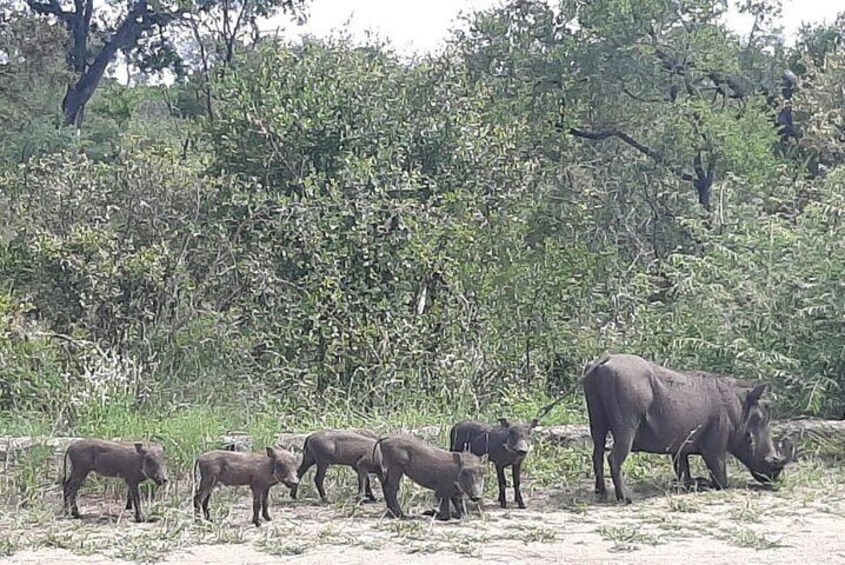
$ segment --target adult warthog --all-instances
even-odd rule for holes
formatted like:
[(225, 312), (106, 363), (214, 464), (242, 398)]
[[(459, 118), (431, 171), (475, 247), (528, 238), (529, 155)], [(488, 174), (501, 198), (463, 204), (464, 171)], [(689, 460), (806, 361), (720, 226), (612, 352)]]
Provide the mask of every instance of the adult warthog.
[(676, 471), (681, 471), (689, 454), (701, 454), (708, 468), (715, 488), (727, 488), (726, 456), (729, 452), (743, 463), (757, 480), (764, 482), (776, 480), (791, 457), (782, 456), (774, 447), (770, 427), (770, 409), (763, 397), (768, 385), (749, 386), (731, 378), (676, 372), (633, 355), (616, 354), (607, 356), (586, 368), (583, 381), (593, 443), (593, 462), (597, 495), (606, 496), (603, 461), (607, 432), (611, 433), (614, 441), (608, 459), (617, 499), (630, 503), (630, 496), (621, 476), (621, 466), (630, 452), (670, 454), (676, 463)]

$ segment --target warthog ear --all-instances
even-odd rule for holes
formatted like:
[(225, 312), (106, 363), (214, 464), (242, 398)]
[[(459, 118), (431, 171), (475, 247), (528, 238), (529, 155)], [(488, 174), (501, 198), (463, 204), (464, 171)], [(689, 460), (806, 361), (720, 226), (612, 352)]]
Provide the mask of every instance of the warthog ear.
[(144, 444), (137, 441), (134, 445), (135, 449), (138, 454), (144, 454), (145, 452)]
[(458, 452), (453, 452), (453, 462), (458, 465), (462, 465), (462, 461), (461, 454)]
[(484, 453), (480, 458), (482, 464), (486, 464), (488, 461), (488, 459), (489, 457), (487, 453)]
[(539, 419), (537, 418), (533, 418), (535, 419), (532, 419), (529, 425), (529, 429), (532, 429), (539, 425)]
[(746, 403), (749, 407), (754, 405), (754, 404), (758, 403), (763, 394), (768, 390), (769, 386), (767, 383), (763, 383), (754, 387), (746, 396)]
[(510, 427), (510, 424), (507, 418), (501, 417), (503, 418), (499, 418), (499, 424), (503, 427)]
[(273, 459), (277, 458), (276, 457), (276, 453), (273, 447), (272, 447), (267, 446), (266, 449), (267, 456)]

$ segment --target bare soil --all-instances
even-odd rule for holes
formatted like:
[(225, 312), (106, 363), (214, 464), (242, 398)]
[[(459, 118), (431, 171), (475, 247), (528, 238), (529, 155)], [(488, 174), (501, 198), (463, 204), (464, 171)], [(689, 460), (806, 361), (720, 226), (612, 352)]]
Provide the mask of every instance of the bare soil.
[(213, 525), (194, 523), (186, 490), (161, 493), (151, 507), (156, 522), (135, 525), (123, 507), (122, 488), (98, 495), (82, 493), (79, 504), (85, 516), (81, 521), (60, 517), (57, 486), (45, 506), (0, 514), (0, 555), (8, 555), (1, 563), (20, 564), (51, 563), (87, 564), (131, 562), (258, 564), (278, 562), (368, 564), (467, 562), (506, 562), (555, 563), (570, 561), (581, 563), (731, 563), (761, 561), (783, 563), (845, 563), (845, 486), (842, 469), (810, 461), (795, 466), (777, 491), (746, 484), (738, 469), (733, 469), (734, 489), (680, 494), (666, 484), (630, 480), (637, 498), (632, 506), (595, 502), (589, 478), (555, 489), (527, 483), (527, 510), (503, 509), (487, 502), (481, 514), (442, 524), (420, 514), (434, 505), (428, 493), (412, 488), (404, 488), (404, 505), (416, 518), (404, 521), (384, 518), (382, 503), (356, 505), (344, 498), (354, 493), (354, 478), (334, 470), (335, 483), (327, 485), (335, 503), (319, 504), (310, 489), (303, 488), (304, 500), (291, 501), (284, 490), (277, 487), (270, 496), (273, 521), (258, 529), (249, 524), (250, 500), (247, 488), (216, 491), (212, 500)]

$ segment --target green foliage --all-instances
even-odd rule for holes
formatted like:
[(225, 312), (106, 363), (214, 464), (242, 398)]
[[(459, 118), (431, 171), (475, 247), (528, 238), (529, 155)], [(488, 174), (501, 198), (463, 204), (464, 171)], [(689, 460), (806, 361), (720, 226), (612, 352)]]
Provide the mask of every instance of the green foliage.
[(47, 410), (63, 399), (63, 392), (65, 388), (65, 373), (64, 364), (59, 351), (40, 341), (27, 340), (27, 330), (25, 317), (26, 307), (17, 303), (12, 296), (5, 294), (0, 297), (0, 408), (7, 410), (25, 411), (30, 410)]
[(70, 141), (70, 136), (65, 132), (57, 131), (55, 127), (59, 120), (58, 108), (61, 98), (61, 89), (66, 79), (60, 48), (66, 37), (62, 31), (41, 21), (26, 19), (12, 11), (8, 20), (0, 21), (0, 134), (4, 141), (0, 149), (0, 171), (9, 166), (24, 162), (33, 156), (59, 149)]
[[(794, 102), (806, 133), (799, 141), (778, 138), (772, 76), (785, 62), (785, 48), (767, 28), (769, 5), (760, 4), (760, 35), (742, 44), (719, 24), (722, 3), (604, 0), (577, 7), (565, 1), (554, 11), (546, 3), (522, 0), (473, 16), (470, 30), (456, 34), (444, 55), (408, 62), (384, 46), (312, 41), (292, 46), (268, 40), (233, 60), (210, 84), (194, 75), (169, 87), (105, 85), (88, 105), (85, 130), (56, 149), (46, 140), (17, 166), (6, 156), (0, 179), (0, 403), (15, 411), (40, 411), (59, 423), (92, 433), (166, 435), (168, 425), (192, 427), (191, 411), (222, 404), (256, 407), (240, 421), (267, 435), (282, 417), (312, 421), (316, 415), (435, 414), (511, 413), (527, 419), (557, 392), (575, 390), (583, 363), (607, 351), (630, 351), (682, 369), (703, 369), (774, 381), (784, 411), (830, 413), (840, 405), (845, 369), (842, 332), (843, 176), (837, 168), (824, 178), (804, 179), (798, 152), (781, 151), (789, 143), (833, 167), (841, 162), (841, 53), (831, 46), (823, 67), (810, 61)], [(549, 418), (569, 421), (572, 411), (559, 408)], [(234, 423), (212, 418), (214, 431)], [(14, 69), (22, 87), (27, 68)]]

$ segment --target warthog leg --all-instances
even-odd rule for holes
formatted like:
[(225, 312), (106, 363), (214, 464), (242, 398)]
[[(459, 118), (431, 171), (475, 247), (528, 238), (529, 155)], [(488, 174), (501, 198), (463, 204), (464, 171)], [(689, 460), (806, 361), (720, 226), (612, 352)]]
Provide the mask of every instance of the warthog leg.
[(74, 518), (81, 518), (77, 503), (77, 498), (78, 492), (87, 477), (87, 472), (83, 475), (79, 476), (73, 476), (66, 481), (63, 485), (63, 493), (65, 509), (65, 512), (70, 514)]
[(356, 470), (358, 477), (358, 501), (365, 501), (374, 502), (377, 500), (372, 491), (370, 478), (369, 476), (368, 469), (363, 466), (357, 466)]
[(216, 482), (214, 479), (210, 479), (206, 477), (202, 477), (199, 484), (197, 486), (193, 500), (195, 518), (199, 519), (201, 510), (205, 520), (211, 521), (210, 516), (209, 505), (211, 494)]
[(506, 490), (507, 486), (506, 483), (505, 470), (504, 466), (496, 465), (496, 469), (498, 484), (499, 493), (498, 498), (499, 505), (503, 508), (507, 508), (506, 494)]
[[(297, 472), (297, 476), (301, 481), (305, 474), (316, 462), (306, 444), (305, 451), (303, 455), (303, 460)], [(290, 488), (290, 495), (292, 499), (296, 499), (298, 492), (298, 484)]]
[(397, 518), (405, 518), (398, 501), (398, 496), (399, 486), (403, 473), (397, 471), (393, 471), (388, 474), (387, 479), (383, 484), (383, 491), (387, 507), (391, 516)]
[(622, 465), (630, 452), (633, 443), (636, 430), (639, 426), (629, 426), (624, 424), (620, 427), (625, 429), (614, 436), (614, 443), (608, 459), (617, 500), (627, 503), (631, 503), (631, 499), (623, 480), (621, 472)]
[(466, 502), (464, 496), (456, 496), (451, 499), (452, 504), (456, 511), (457, 517), (460, 518), (466, 516), (468, 513)]
[(261, 502), (262, 508), (262, 514), (263, 518), (267, 521), (271, 521), (271, 517), (270, 517), (268, 509), (268, 505), (269, 493), (270, 487), (269, 486), (264, 489), (262, 494), (262, 498)]
[(451, 519), (452, 515), (451, 508), (452, 500), (447, 496), (442, 496), (439, 501), (439, 510), (436, 516), (436, 519), (442, 521), (447, 521)]
[(672, 457), (673, 466), (677, 480), (684, 485), (690, 484), (691, 478), (688, 455), (674, 454)]
[(703, 457), (710, 472), (714, 488), (719, 489), (725, 489), (728, 485), (726, 467), (726, 458), (724, 453), (721, 454), (705, 453)]
[(263, 491), (255, 486), (252, 486), (253, 502), (253, 510), (252, 523), (257, 527), (261, 527), (260, 514), (262, 505), (262, 501)]
[(607, 427), (603, 421), (603, 416), (596, 416), (591, 409), (592, 405), (588, 404), (591, 437), (593, 442), (593, 451), (592, 458), (595, 481), (595, 494), (605, 499), (607, 494), (604, 476), (604, 463), (605, 443), (608, 431)]
[(132, 503), (134, 507), (134, 515), (135, 521), (139, 523), (145, 521), (141, 512), (140, 496), (138, 484), (134, 483), (135, 484), (128, 484), (129, 493)]
[(319, 494), (321, 501), (327, 502), (327, 499), (324, 488), (324, 481), (327, 473), (328, 465), (318, 462), (317, 465), (317, 470), (315, 474), (315, 484)]
[(515, 501), (519, 509), (525, 509), (525, 503), (524, 503), (521, 491), (521, 462), (513, 465), (512, 470), (514, 486), (515, 496)]

